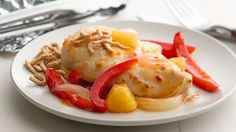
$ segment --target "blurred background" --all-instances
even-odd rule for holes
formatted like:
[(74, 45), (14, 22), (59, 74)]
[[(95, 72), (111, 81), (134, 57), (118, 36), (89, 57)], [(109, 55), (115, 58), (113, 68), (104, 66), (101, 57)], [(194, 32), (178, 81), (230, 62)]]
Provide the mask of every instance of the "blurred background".
[[(187, 0), (197, 11), (212, 22), (216, 24), (220, 24), (229, 26), (233, 28), (234, 27), (235, 27), (236, 20), (234, 14), (235, 10), (236, 11), (235, 7), (234, 0), (217, 0), (219, 1), (211, 0)], [(165, 0), (150, 0), (147, 2), (143, 0), (128, 0), (127, 2), (127, 6), (125, 10), (120, 12), (119, 14), (119, 18), (122, 19), (135, 19), (136, 15), (140, 13), (148, 14), (152, 16), (168, 18), (174, 21), (175, 19), (171, 12), (169, 10), (166, 4)], [(31, 8), (37, 5), (44, 3), (59, 1), (58, 3), (60, 3), (60, 1), (66, 1), (64, 0), (0, 0), (0, 15), (8, 14), (8, 13), (13, 11), (15, 10), (19, 10), (25, 8)], [(95, 5), (101, 5), (99, 4), (101, 1), (106, 2), (109, 0), (94, 0), (94, 3), (89, 0), (85, 2), (91, 3), (90, 2)], [(80, 3), (84, 3), (84, 0), (76, 0), (76, 3), (78, 3), (78, 8), (80, 8)], [(66, 0), (68, 5), (75, 2), (75, 0)], [(65, 3), (63, 6), (66, 7)]]
[[(232, 38), (232, 31), (236, 26), (236, 20), (234, 17), (234, 13), (236, 10), (234, 7), (235, 3), (233, 0), (220, 0), (216, 2), (215, 0), (148, 0), (148, 2), (141, 0), (64, 0), (0, 0), (0, 44), (0, 52), (13, 53), (17, 52), (25, 45), (39, 36), (49, 31), (73, 24), (93, 22), (104, 20), (123, 20), (148, 21), (169, 24), (190, 28), (196, 30), (200, 30), (204, 29), (210, 30), (210, 33), (218, 37)], [(176, 15), (176, 10), (189, 11), (185, 9), (181, 9), (183, 1), (188, 4), (190, 9), (196, 11), (197, 13), (207, 23), (200, 24), (201, 29), (193, 27), (188, 27), (189, 25), (183, 24), (183, 18), (178, 18), (179, 11)], [(214, 27), (213, 30), (211, 27), (216, 25), (224, 26), (219, 29)], [(193, 20), (189, 23), (199, 24), (197, 20)], [(173, 10), (172, 4), (178, 8)], [(234, 31), (234, 40), (236, 37), (236, 31)]]

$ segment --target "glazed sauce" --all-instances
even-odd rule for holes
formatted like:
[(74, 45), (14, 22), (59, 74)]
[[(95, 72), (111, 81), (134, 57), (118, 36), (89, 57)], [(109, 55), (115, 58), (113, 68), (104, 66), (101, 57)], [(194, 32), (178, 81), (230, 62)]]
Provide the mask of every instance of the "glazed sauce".
[(72, 107), (73, 106), (69, 101), (61, 99), (59, 99), (59, 103), (60, 102), (64, 105)]

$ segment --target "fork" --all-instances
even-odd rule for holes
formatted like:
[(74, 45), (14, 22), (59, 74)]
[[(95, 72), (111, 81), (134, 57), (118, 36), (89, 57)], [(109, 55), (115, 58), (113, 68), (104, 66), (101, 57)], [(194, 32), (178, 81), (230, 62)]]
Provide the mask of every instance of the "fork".
[(204, 32), (208, 34), (218, 38), (231, 39), (236, 39), (236, 29), (230, 29), (226, 27), (218, 25), (213, 25), (206, 19), (199, 14), (195, 9), (191, 7), (191, 5), (184, 0), (166, 0), (166, 2), (169, 8), (176, 18), (181, 24), (187, 28), (192, 29), (199, 30)]

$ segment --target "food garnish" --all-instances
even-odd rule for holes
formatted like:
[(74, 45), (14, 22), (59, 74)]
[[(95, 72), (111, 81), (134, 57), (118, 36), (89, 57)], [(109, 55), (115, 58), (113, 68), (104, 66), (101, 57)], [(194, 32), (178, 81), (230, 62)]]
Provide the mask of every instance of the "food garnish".
[(41, 86), (45, 86), (46, 85), (46, 81), (44, 76), (44, 72), (49, 68), (53, 68), (56, 69), (57, 72), (64, 77), (65, 77), (66, 73), (65, 71), (61, 69), (61, 50), (58, 45), (59, 44), (53, 43), (50, 46), (46, 45), (42, 48), (40, 52), (36, 55), (37, 56), (30, 61), (30, 62), (26, 60), (25, 62), (25, 66), (32, 74), (29, 79), (34, 83), (37, 85)]

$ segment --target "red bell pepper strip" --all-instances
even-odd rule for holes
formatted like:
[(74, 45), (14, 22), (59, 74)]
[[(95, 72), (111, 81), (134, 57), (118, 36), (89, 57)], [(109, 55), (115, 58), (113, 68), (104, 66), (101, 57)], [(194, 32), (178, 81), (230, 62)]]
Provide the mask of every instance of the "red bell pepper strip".
[[(66, 100), (71, 104), (82, 109), (91, 109), (92, 107), (92, 103), (90, 99), (89, 92), (89, 90), (82, 87), (78, 85), (70, 84), (62, 84), (57, 86), (51, 90), (52, 93), (61, 99)], [(86, 91), (86, 95), (85, 93)]]
[(134, 59), (131, 59), (116, 65), (110, 68), (101, 74), (99, 76), (95, 81), (93, 85), (90, 90), (90, 94), (91, 100), (93, 104), (93, 110), (97, 112), (105, 112), (107, 109), (105, 102), (105, 100), (101, 98), (101, 96), (105, 90), (105, 89), (107, 85), (112, 79), (125, 72), (135, 65), (138, 61), (138, 59), (136, 58), (132, 58)]
[(80, 79), (80, 75), (79, 70), (75, 69), (71, 70), (71, 71), (67, 79), (67, 80), (69, 83), (79, 85)]
[(84, 95), (80, 93), (83, 92), (87, 90), (88, 95), (89, 95), (89, 91), (86, 89), (80, 86), (71, 84), (64, 84), (64, 82), (54, 69), (50, 68), (46, 70), (45, 74), (46, 82), (51, 92), (56, 96), (61, 99), (69, 101), (71, 104), (77, 107), (84, 109), (91, 109), (92, 107), (92, 103), (89, 96), (88, 97), (82, 96)]
[(64, 82), (61, 78), (53, 68), (50, 68), (45, 71), (45, 76), (46, 82), (50, 90), (57, 86), (61, 84), (64, 84)]
[(75, 106), (80, 108), (83, 109), (92, 109), (93, 105), (90, 99), (91, 98), (84, 98), (84, 97), (77, 94), (72, 94), (70, 97), (69, 101)]
[(186, 63), (186, 71), (192, 75), (193, 79), (193, 84), (194, 84), (200, 88), (209, 92), (213, 92), (217, 91), (217, 90), (219, 86), (205, 71), (201, 69), (190, 55), (190, 54), (184, 41), (183, 35), (181, 32), (177, 32), (174, 38), (174, 48), (176, 51), (177, 56), (180, 56), (185, 57)]
[[(174, 48), (173, 45), (173, 44), (166, 42), (162, 42), (154, 40), (143, 40), (146, 41), (150, 42), (160, 45), (162, 48), (162, 53), (165, 57), (169, 58), (176, 57), (176, 53)], [(196, 48), (197, 47), (191, 46), (187, 46), (187, 48), (190, 54), (194, 52)]]
[(70, 73), (67, 79), (68, 82), (72, 84), (79, 85), (83, 87), (88, 88), (92, 86), (92, 83), (89, 82), (81, 79), (79, 70), (77, 69), (73, 69)]

